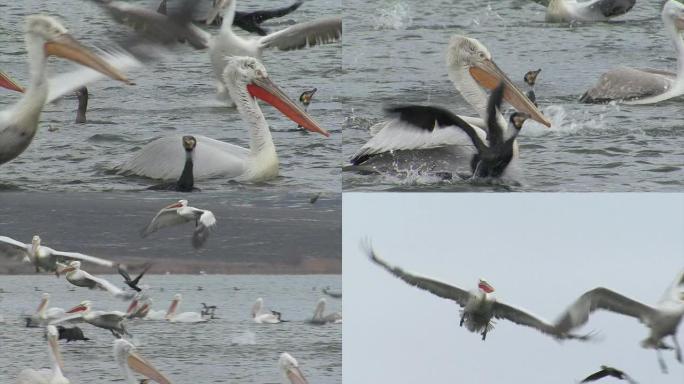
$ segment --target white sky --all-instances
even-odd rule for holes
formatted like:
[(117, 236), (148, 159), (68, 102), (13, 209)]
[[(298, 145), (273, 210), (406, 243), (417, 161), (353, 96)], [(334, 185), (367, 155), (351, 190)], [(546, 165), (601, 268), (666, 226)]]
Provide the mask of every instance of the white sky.
[(344, 315), (343, 378), (347, 383), (575, 383), (605, 364), (625, 370), (641, 383), (684, 383), (684, 366), (676, 361), (672, 352), (663, 354), (671, 373), (661, 374), (654, 350), (641, 349), (640, 343), (647, 335), (648, 329), (633, 319), (605, 312), (595, 313), (582, 331), (600, 331), (601, 341), (596, 343), (560, 342), (533, 330), (500, 319), (483, 343), (480, 336), (458, 326), (460, 309), (457, 304), (408, 285), (369, 261), (359, 248), (360, 239), (370, 237), (379, 255), (391, 263), (411, 272), (435, 278), (468, 289), (475, 288), (479, 276), (487, 279), (496, 289), (498, 299), (551, 321), (582, 293), (601, 284), (647, 304), (655, 304), (684, 265), (684, 194), (575, 194), (345, 193), (343, 203), (343, 259)]

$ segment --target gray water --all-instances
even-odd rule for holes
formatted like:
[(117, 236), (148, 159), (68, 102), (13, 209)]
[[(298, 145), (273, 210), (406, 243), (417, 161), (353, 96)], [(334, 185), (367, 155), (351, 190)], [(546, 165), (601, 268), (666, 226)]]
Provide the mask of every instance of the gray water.
[[(14, 161), (2, 165), (2, 187), (9, 189), (64, 191), (84, 191), (141, 190), (155, 183), (148, 179), (118, 176), (111, 171), (148, 142), (166, 135), (197, 134), (248, 147), (248, 132), (237, 111), (223, 106), (215, 100), (215, 87), (208, 53), (183, 46), (176, 48), (177, 54), (150, 66), (130, 72), (130, 77), (137, 85), (127, 86), (108, 79), (89, 85), (90, 97), (87, 125), (73, 124), (77, 102), (75, 96), (66, 97), (55, 105), (47, 105), (42, 115), (38, 133), (30, 147)], [(329, 139), (317, 134), (305, 134), (275, 109), (262, 103), (262, 109), (270, 126), (280, 161), (280, 175), (277, 179), (249, 187), (254, 191), (264, 190), (277, 193), (287, 191), (340, 191), (340, 158), (342, 107), (338, 99), (337, 80), (341, 72), (341, 43), (336, 43), (305, 50), (286, 52), (273, 51), (264, 54), (264, 62), (271, 79), (296, 101), (302, 91), (315, 87), (318, 91), (309, 109), (310, 114), (332, 134)], [(80, 0), (48, 1), (0, 1), (0, 67), (22, 84), (27, 84), (26, 56), (23, 35), (25, 15), (40, 13), (58, 16), (74, 36), (87, 45), (103, 47), (112, 46), (109, 38), (118, 36), (129, 29), (117, 25), (93, 2)], [(340, 0), (318, 0), (307, 2), (294, 13), (264, 24), (274, 30), (299, 22), (340, 14)], [(217, 190), (228, 191), (242, 187), (220, 178), (198, 182), (196, 186), (205, 191)], [(0, 93), (0, 110), (17, 101), (19, 95), (3, 89)], [(52, 73), (73, 69), (73, 64), (51, 58), (48, 70)], [(254, 10), (264, 5), (256, 0), (240, 0), (237, 9)], [(157, 1), (131, 1), (156, 10)], [(269, 2), (269, 7), (283, 6), (287, 2)]]
[(382, 106), (389, 104), (419, 103), (440, 105), (460, 114), (475, 115), (448, 80), (445, 65), (445, 50), (451, 35), (462, 34), (475, 38), (488, 47), (495, 62), (520, 86), (525, 71), (543, 68), (535, 89), (542, 111), (553, 120), (553, 129), (547, 129), (538, 124), (526, 123), (520, 136), (519, 185), (490, 186), (474, 185), (465, 181), (444, 182), (412, 173), (399, 176), (343, 172), (343, 190), (542, 191), (678, 191), (684, 184), (684, 121), (682, 117), (682, 98), (645, 106), (607, 105), (587, 105), (578, 103), (578, 97), (597, 80), (600, 74), (618, 65), (675, 70), (676, 58), (674, 49), (663, 31), (660, 15), (662, 1), (639, 1), (631, 12), (613, 22), (589, 24), (550, 24), (544, 22), (544, 8), (530, 1), (428, 0), (422, 2), (387, 0), (375, 1), (349, 0), (344, 3), (345, 36), (343, 49), (344, 85), (341, 91), (345, 110), (343, 154), (345, 163), (369, 138), (368, 127), (383, 119)]
[[(180, 292), (184, 298), (177, 313), (190, 311), (199, 312), (202, 302), (219, 307), (215, 313), (220, 318), (201, 324), (173, 324), (162, 321), (135, 320), (128, 324), (139, 353), (175, 383), (280, 383), (277, 359), (282, 352), (287, 352), (296, 358), (309, 382), (322, 384), (341, 383), (342, 325), (312, 326), (304, 321), (311, 316), (322, 287), (329, 286), (336, 290), (342, 289), (340, 276), (291, 276), (151, 275), (144, 278), (151, 288), (154, 310), (166, 310), (173, 296)], [(49, 276), (1, 276), (0, 281), (0, 314), (5, 320), (0, 338), (0, 383), (12, 383), (23, 368), (48, 368), (46, 343), (41, 328), (25, 328), (20, 315), (34, 312), (43, 292), (51, 292), (50, 307), (71, 308), (87, 298), (92, 301), (94, 310), (126, 310), (127, 303), (114, 299), (105, 292), (82, 289), (69, 290), (70, 286), (65, 280)], [(112, 336), (109, 332), (83, 323), (80, 327), (91, 341), (60, 344), (65, 366), (65, 375), (73, 383), (121, 383), (119, 369), (112, 357)], [(289, 322), (272, 325), (252, 323), (250, 316), (251, 307), (257, 297), (264, 297), (266, 307), (280, 311)], [(326, 311), (341, 311), (341, 300), (329, 298)], [(104, 275), (115, 282), (120, 277)]]

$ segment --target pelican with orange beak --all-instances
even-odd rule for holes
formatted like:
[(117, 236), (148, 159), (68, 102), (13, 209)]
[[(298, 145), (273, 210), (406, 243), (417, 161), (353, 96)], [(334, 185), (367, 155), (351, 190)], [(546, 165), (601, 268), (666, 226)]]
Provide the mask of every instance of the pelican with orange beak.
[[(127, 83), (131, 83), (118, 69), (82, 45), (68, 33), (66, 29), (54, 18), (41, 15), (33, 15), (26, 18), (26, 39), (30, 77), (29, 85), (24, 91), (24, 96), (14, 105), (7, 110), (0, 112), (0, 164), (10, 161), (20, 155), (30, 144), (37, 130), (41, 111), (45, 103), (62, 96), (49, 91), (55, 85), (52, 81), (48, 82), (46, 71), (47, 57), (52, 56), (61, 57), (90, 68), (113, 79)], [(63, 95), (93, 80), (90, 76), (79, 79), (72, 77), (69, 84), (56, 84), (56, 89)], [(19, 91), (21, 88), (4, 74), (0, 79), (0, 83), (7, 88)], [(74, 82), (80, 82), (80, 84), (70, 84)]]
[(278, 363), (281, 373), (283, 377), (283, 383), (288, 384), (308, 384), (308, 382), (299, 368), (299, 365), (296, 359), (286, 352), (283, 352), (280, 357)]
[[(195, 154), (193, 161), (193, 171), (195, 179), (215, 177), (222, 177), (243, 182), (259, 182), (275, 178), (279, 172), (279, 161), (268, 125), (256, 99), (261, 99), (277, 109), (288, 118), (309, 131), (318, 133), (327, 137), (329, 133), (323, 128), (296, 103), (285, 94), (269, 77), (264, 66), (257, 59), (250, 57), (230, 57), (224, 73), (224, 80), (242, 118), (247, 124), (250, 135), (249, 149), (220, 141), (201, 135), (193, 134), (201, 151)], [(181, 135), (162, 137), (146, 145), (131, 159), (118, 168), (118, 172), (127, 175), (138, 175), (156, 179), (171, 180), (178, 179), (185, 159), (185, 153), (177, 144), (181, 139)]]
[[(497, 65), (488, 49), (475, 39), (455, 34), (451, 39), (447, 50), (446, 61), (449, 78), (468, 104), (478, 113), (479, 117), (458, 116), (463, 120), (475, 127), (479, 136), (485, 141), (488, 136), (487, 129), (487, 107), (488, 99), (486, 91), (493, 91), (500, 83), (504, 86), (503, 99), (518, 111), (528, 114), (530, 118), (550, 128), (551, 123), (525, 94)], [(431, 116), (424, 117), (434, 124), (422, 124), (422, 127), (404, 124), (398, 118), (382, 122), (370, 128), (372, 138), (356, 152), (350, 160), (353, 165), (375, 165), (377, 160), (383, 161), (404, 151), (410, 151), (413, 159), (418, 151), (425, 151), (426, 158), (435, 159), (434, 151), (438, 149), (445, 159), (448, 168), (460, 157), (451, 155), (461, 153), (463, 146), (472, 146), (471, 141), (459, 128), (450, 126), (440, 126), (438, 120)], [(504, 130), (509, 126), (501, 114), (497, 113), (496, 119), (499, 124), (489, 124)], [(511, 132), (503, 131), (500, 136), (506, 138), (511, 137)], [(514, 157), (517, 157), (517, 141), (514, 145)], [(453, 169), (439, 169), (447, 172)]]
[(138, 384), (133, 375), (134, 371), (159, 384), (173, 384), (164, 374), (159, 371), (148, 361), (144, 358), (136, 351), (136, 347), (128, 341), (123, 339), (116, 339), (113, 345), (113, 353), (116, 362), (119, 366), (126, 383), (131, 384)]
[(46, 331), (46, 335), (48, 343), (48, 353), (49, 359), (52, 369), (42, 369), (38, 370), (30, 369), (25, 369), (20, 372), (16, 382), (19, 384), (38, 384), (42, 383), (57, 384), (69, 384), (70, 382), (63, 374), (64, 366), (58, 343), (59, 334), (57, 328), (52, 325), (48, 325)]

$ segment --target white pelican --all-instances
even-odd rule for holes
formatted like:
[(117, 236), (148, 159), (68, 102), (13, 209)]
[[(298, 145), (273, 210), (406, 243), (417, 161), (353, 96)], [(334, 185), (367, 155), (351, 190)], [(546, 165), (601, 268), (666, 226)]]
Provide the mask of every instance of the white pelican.
[(493, 295), (494, 289), (490, 284), (483, 279), (479, 280), (477, 290), (468, 291), (433, 279), (411, 274), (398, 267), (394, 267), (378, 257), (370, 244), (364, 244), (364, 250), (372, 261), (412, 286), (425, 290), (437, 296), (454, 301), (464, 309), (461, 311), (460, 326), (465, 325), (468, 330), (475, 333), (480, 333), (484, 342), (488, 332), (493, 329), (493, 319), (505, 319), (517, 324), (533, 328), (556, 339), (569, 339), (588, 340), (590, 336), (579, 336), (558, 330), (554, 325), (546, 322), (522, 310), (498, 301)]
[(631, 10), (637, 0), (589, 0), (585, 1), (571, 0), (531, 0), (547, 7), (546, 18), (546, 22), (563, 22), (584, 21), (588, 22), (605, 21), (624, 14)]
[(0, 242), (7, 244), (19, 251), (25, 256), (25, 260), (31, 262), (35, 267), (37, 273), (41, 270), (50, 271), (58, 271), (58, 262), (78, 260), (108, 267), (113, 267), (116, 263), (104, 259), (75, 252), (70, 252), (58, 251), (41, 244), (41, 239), (38, 235), (34, 235), (30, 244), (26, 244), (11, 238), (4, 236), (0, 236)]
[(649, 328), (649, 336), (641, 342), (641, 347), (655, 349), (662, 370), (666, 372), (667, 368), (660, 351), (664, 349), (673, 349), (662, 340), (669, 335), (673, 341), (676, 359), (682, 363), (682, 351), (676, 337), (677, 328), (681, 321), (684, 314), (684, 271), (681, 271), (656, 306), (650, 306), (629, 298), (609, 289), (601, 287), (590, 290), (578, 298), (559, 318), (555, 326), (561, 332), (568, 332), (579, 327), (587, 322), (590, 314), (596, 310), (600, 309), (635, 318)]
[(49, 304), (50, 294), (45, 292), (42, 297), (38, 307), (36, 311), (33, 315), (26, 317), (26, 327), (41, 327), (47, 325), (49, 322), (62, 317), (65, 316), (65, 310), (57, 307), (47, 308)]
[(622, 101), (626, 104), (651, 104), (670, 99), (684, 94), (684, 41), (682, 35), (684, 28), (684, 4), (675, 0), (670, 0), (665, 3), (661, 15), (665, 30), (674, 45), (677, 56), (677, 73), (662, 70), (643, 68), (635, 68), (620, 66), (602, 74), (598, 82), (581, 96), (580, 101), (587, 103), (604, 103), (614, 100)]
[(22, 370), (19, 375), (16, 382), (18, 384), (69, 384), (70, 382), (63, 374), (63, 363), (59, 347), (58, 340), (59, 333), (54, 325), (48, 325), (47, 329), (48, 353), (51, 366), (52, 364), (52, 369), (43, 369), (39, 370), (27, 369)]
[(81, 269), (81, 261), (71, 261), (62, 271), (65, 275), (67, 281), (76, 286), (81, 287), (86, 287), (90, 289), (100, 289), (108, 292), (117, 298), (125, 300), (131, 299), (135, 294), (125, 292), (113, 284), (102, 278), (96, 277)]
[(338, 324), (342, 323), (342, 315), (337, 312), (327, 314), (324, 314), (325, 310), (326, 302), (326, 298), (320, 298), (317, 304), (313, 315), (309, 323), (316, 324), (322, 324), (333, 323)]
[(109, 330), (115, 337), (119, 338), (125, 335), (131, 336), (126, 329), (126, 314), (120, 311), (91, 311), (92, 303), (86, 299), (78, 305), (67, 311), (67, 316), (58, 319), (51, 322), (52, 326), (58, 324), (65, 322), (72, 323), (85, 322), (96, 327)]
[(128, 319), (139, 318), (146, 318), (150, 311), (151, 307), (151, 300), (145, 293), (139, 292), (132, 300), (126, 311), (126, 316)]
[(252, 318), (255, 323), (264, 324), (276, 324), (282, 322), (280, 314), (272, 311), (268, 311), (263, 308), (263, 298), (258, 298), (252, 308), (251, 313)]
[(192, 239), (192, 243), (195, 248), (201, 247), (206, 241), (211, 230), (213, 229), (217, 222), (214, 215), (211, 211), (188, 206), (188, 201), (184, 199), (165, 207), (160, 210), (151, 221), (139, 234), (144, 238), (160, 229), (171, 226), (192, 222), (196, 223)]
[(184, 323), (195, 323), (206, 322), (210, 319), (203, 317), (200, 313), (196, 312), (185, 312), (177, 314), (176, 313), (183, 297), (179, 294), (176, 294), (173, 299), (171, 304), (166, 314), (165, 319), (166, 320), (173, 323), (177, 322)]
[(123, 339), (118, 339), (114, 341), (113, 350), (114, 359), (118, 365), (127, 384), (138, 384), (142, 382), (136, 381), (131, 370), (141, 374), (150, 379), (160, 384), (171, 384), (171, 382), (165, 375), (160, 372), (147, 360), (137, 353), (135, 346), (128, 341)]
[[(518, 111), (528, 113), (530, 118), (547, 126), (552, 124), (494, 62), (488, 49), (475, 39), (454, 34), (451, 39), (447, 51), (446, 59), (448, 75), (456, 88), (478, 114), (479, 118), (459, 116), (462, 120), (475, 127), (477, 135), (485, 140), (487, 125), (487, 105), (488, 99), (485, 90), (492, 90), (502, 82), (505, 88), (503, 98)], [(373, 165), (383, 163), (394, 163), (394, 157), (403, 152), (415, 157), (411, 154), (422, 155), (430, 162), (447, 168), (435, 170), (452, 172), (455, 163), (461, 160), (464, 145), (469, 145), (469, 139), (461, 129), (448, 126), (443, 126), (438, 123), (438, 116), (426, 115), (424, 124), (419, 127), (413, 124), (407, 124), (398, 119), (382, 122), (371, 127), (372, 138), (351, 157), (352, 165)], [(508, 125), (503, 116), (497, 114), (497, 126), (504, 130)], [(498, 136), (508, 138), (511, 133), (504, 131)], [(514, 157), (517, 157), (517, 141), (514, 141)]]
[(223, 73), (230, 57), (237, 56), (248, 56), (261, 60), (264, 50), (271, 48), (282, 50), (289, 50), (300, 49), (319, 44), (331, 43), (339, 40), (342, 34), (342, 17), (331, 17), (293, 25), (279, 31), (257, 38), (243, 38), (234, 33), (232, 28), (236, 7), (236, 0), (218, 0), (207, 18), (206, 23), (211, 24), (216, 16), (222, 13), (223, 21), (218, 35), (211, 37), (207, 36), (207, 44), (212, 65), (217, 82), (217, 92), (220, 99), (224, 99), (231, 104), (231, 100), (238, 100), (228, 88)]
[[(245, 182), (258, 182), (278, 177), (279, 161), (268, 125), (256, 100), (258, 98), (272, 105), (290, 119), (310, 131), (329, 136), (329, 133), (316, 122), (295, 102), (271, 81), (263, 65), (253, 58), (243, 57), (233, 57), (228, 60), (224, 76), (228, 90), (237, 102), (238, 111), (250, 130), (250, 145), (248, 149), (199, 135), (193, 135), (197, 141), (198, 148), (193, 158), (193, 174), (195, 179), (214, 177), (219, 176)], [(117, 169), (120, 174), (133, 174), (157, 179), (174, 180), (179, 178), (185, 158), (184, 152), (178, 144), (181, 140), (181, 136), (168, 136), (156, 140), (146, 145), (132, 158)]]
[(283, 352), (280, 356), (278, 363), (282, 376), (284, 384), (308, 384), (308, 382), (299, 368), (299, 365), (296, 359), (289, 354), (290, 353)]
[(17, 104), (0, 113), (0, 164), (10, 161), (22, 153), (30, 144), (37, 130), (40, 116), (44, 104), (93, 80), (87, 77), (77, 78), (67, 83), (63, 81), (59, 84), (49, 84), (46, 73), (47, 56), (58, 56), (75, 62), (91, 68), (114, 79), (129, 83), (128, 79), (116, 68), (100, 57), (94, 54), (75, 40), (57, 20), (49, 16), (37, 15), (31, 15), (26, 18), (26, 38), (30, 76), (31, 80), (23, 96)]

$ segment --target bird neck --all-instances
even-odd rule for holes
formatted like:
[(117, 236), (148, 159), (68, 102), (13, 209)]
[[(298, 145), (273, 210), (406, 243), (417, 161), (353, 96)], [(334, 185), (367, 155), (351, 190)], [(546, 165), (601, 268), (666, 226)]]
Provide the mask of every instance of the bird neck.
[(236, 9), (236, 0), (233, 0), (223, 11), (222, 15), (222, 19), (221, 32), (223, 33), (228, 32), (232, 33), (232, 25), (234, 20)]
[(319, 319), (323, 317), (323, 315), (325, 308), (325, 303), (323, 302), (319, 302), (316, 307), (313, 317), (315, 319)]
[(58, 383), (65, 382), (65, 376), (64, 378), (63, 373), (61, 370), (59, 362), (52, 349), (48, 343), (48, 348), (50, 361), (52, 366), (53, 374), (52, 381), (50, 382), (56, 382)]
[(87, 90), (81, 90), (78, 94), (78, 98), (79, 104), (78, 106), (76, 122), (79, 123), (85, 123), (86, 121), (86, 114), (88, 102)]
[(44, 51), (43, 41), (29, 34), (26, 38), (29, 66), (30, 82), (22, 99), (18, 102), (17, 107), (21, 112), (17, 115), (31, 120), (26, 122), (28, 127), (32, 128), (34, 133), (37, 128), (40, 114), (47, 98), (48, 90), (48, 84), (45, 69), (46, 71), (47, 58)]
[(185, 164), (180, 177), (177, 183), (178, 189), (182, 191), (191, 191), (194, 185), (193, 166), (193, 155), (194, 151), (186, 151), (186, 157)]
[(675, 49), (677, 53), (677, 68), (676, 77), (679, 82), (684, 81), (684, 40), (681, 33), (671, 21), (666, 21), (665, 23), (667, 32), (670, 37)]

